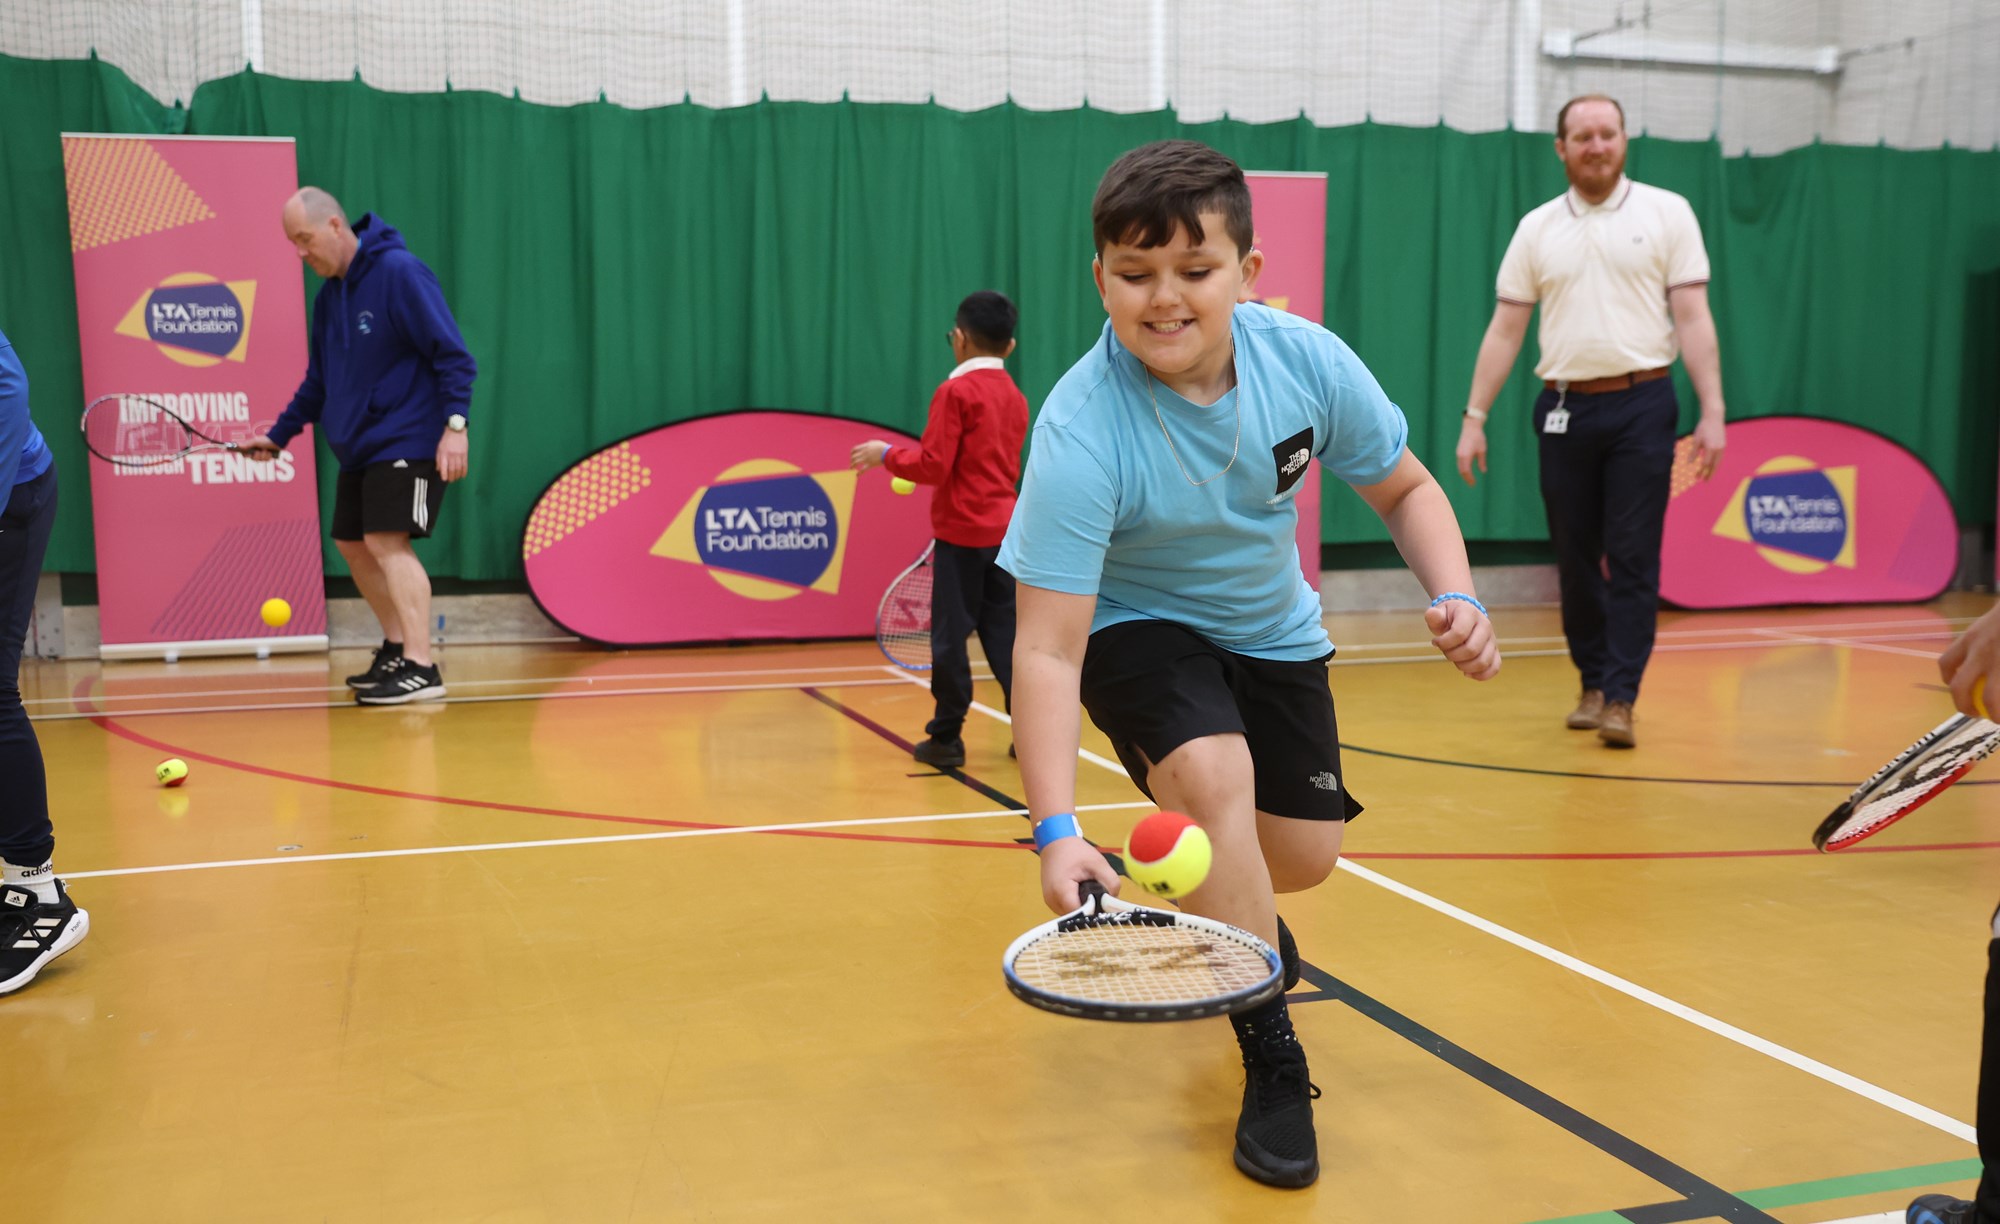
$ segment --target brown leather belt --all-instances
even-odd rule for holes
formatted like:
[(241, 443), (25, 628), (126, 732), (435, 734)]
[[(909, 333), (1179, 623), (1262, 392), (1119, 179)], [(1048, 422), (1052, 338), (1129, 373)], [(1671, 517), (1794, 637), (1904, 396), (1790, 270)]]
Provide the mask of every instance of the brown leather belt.
[(1549, 390), (1565, 390), (1571, 394), (1595, 394), (1628, 389), (1638, 384), (1668, 377), (1671, 368), (1663, 366), (1604, 378), (1568, 382), (1566, 388), (1560, 386), (1557, 380), (1544, 380), (1544, 387)]

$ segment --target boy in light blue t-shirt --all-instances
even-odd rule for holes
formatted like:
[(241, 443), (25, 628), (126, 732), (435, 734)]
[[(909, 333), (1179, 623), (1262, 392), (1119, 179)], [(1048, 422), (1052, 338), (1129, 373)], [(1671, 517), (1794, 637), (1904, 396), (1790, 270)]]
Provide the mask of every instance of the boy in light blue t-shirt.
[[(1147, 796), (1198, 821), (1215, 846), (1212, 872), (1183, 906), (1252, 931), (1278, 947), (1292, 985), (1299, 958), (1275, 911), (1274, 893), (1310, 889), (1334, 869), (1346, 821), (1361, 811), (1342, 781), (1319, 598), (1302, 576), (1295, 540), (1297, 487), (1315, 456), (1381, 515), (1409, 566), (1435, 599), (1425, 618), (1436, 646), (1469, 677), (1488, 680), (1501, 666), (1495, 638), (1473, 591), (1463, 540), (1445, 493), (1407, 448), (1407, 423), (1354, 353), (1324, 328), (1247, 301), (1259, 271), (1247, 184), (1235, 162), (1196, 141), (1161, 141), (1124, 154), (1107, 172), (1092, 202), (1096, 284), (1110, 318), (1098, 342), (1053, 389), (1033, 429), (1024, 486), (998, 562), (1018, 580), (1013, 723), (1048, 903), (1058, 913), (1076, 908), (1085, 878), (1116, 892), (1118, 879), (1101, 853), (1082, 838), (1074, 813), (1080, 701)], [(1232, 1017), (1247, 1075), (1233, 1158), (1247, 1176), (1274, 1186), (1305, 1187), (1319, 1175), (1308, 1068), (1283, 998)]]

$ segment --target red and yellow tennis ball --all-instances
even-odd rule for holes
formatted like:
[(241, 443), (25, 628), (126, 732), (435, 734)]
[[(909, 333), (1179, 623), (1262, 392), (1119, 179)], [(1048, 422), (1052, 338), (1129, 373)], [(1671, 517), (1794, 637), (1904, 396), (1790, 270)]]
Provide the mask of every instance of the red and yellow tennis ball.
[(273, 598), (265, 600), (260, 609), (260, 616), (267, 625), (274, 628), (281, 627), (289, 622), (292, 612), (288, 602), (281, 598)]
[(897, 494), (904, 495), (912, 493), (916, 487), (915, 482), (901, 477), (893, 477), (890, 483), (892, 491)]
[(155, 771), (156, 779), (164, 786), (172, 788), (180, 786), (188, 776), (189, 768), (185, 761), (179, 758), (170, 758), (158, 764)]
[(1134, 828), (1127, 842), (1126, 859), (1130, 877), (1151, 894), (1169, 899), (1181, 897), (1199, 888), (1206, 878), (1212, 865), (1212, 846), (1204, 830), (1187, 816), (1177, 812), (1161, 811), (1142, 819)]

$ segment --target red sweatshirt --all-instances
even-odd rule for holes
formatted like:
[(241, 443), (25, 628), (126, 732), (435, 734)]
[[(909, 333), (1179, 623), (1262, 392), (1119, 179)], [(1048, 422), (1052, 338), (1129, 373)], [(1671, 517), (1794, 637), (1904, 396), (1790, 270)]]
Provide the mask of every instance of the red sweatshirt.
[(974, 358), (960, 365), (935, 392), (919, 447), (890, 447), (883, 464), (892, 475), (937, 488), (932, 501), (933, 534), (937, 540), (964, 547), (996, 547), (1003, 541), (1016, 499), (1022, 450), (1028, 425), (1028, 404), (998, 358)]

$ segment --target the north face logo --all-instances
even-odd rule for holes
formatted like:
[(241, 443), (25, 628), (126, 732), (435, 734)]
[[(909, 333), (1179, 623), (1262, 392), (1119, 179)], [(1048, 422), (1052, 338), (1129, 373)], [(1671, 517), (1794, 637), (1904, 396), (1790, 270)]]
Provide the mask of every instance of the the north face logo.
[(1340, 783), (1338, 777), (1329, 771), (1323, 771), (1310, 777), (1309, 781), (1316, 787), (1323, 790), (1337, 792), (1340, 788)]
[(1289, 476), (1295, 473), (1310, 461), (1310, 451), (1301, 449), (1294, 452), (1281, 468), (1282, 473)]

